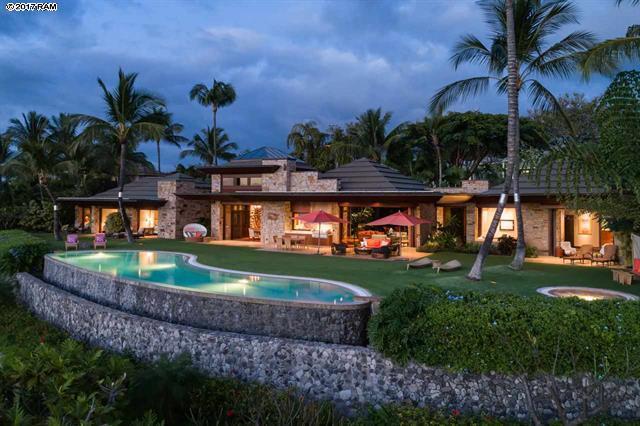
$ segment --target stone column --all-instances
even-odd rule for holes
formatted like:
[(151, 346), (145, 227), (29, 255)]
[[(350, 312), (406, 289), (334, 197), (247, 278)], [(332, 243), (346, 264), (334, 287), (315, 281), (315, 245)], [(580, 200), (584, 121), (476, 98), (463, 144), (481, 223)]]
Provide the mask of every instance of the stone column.
[(211, 227), (211, 238), (215, 240), (223, 240), (223, 204), (219, 201), (215, 201), (210, 205)]
[(262, 205), (262, 222), (261, 243), (264, 245), (272, 245), (274, 240), (273, 237), (282, 235), (286, 232), (291, 230), (291, 210), (289, 202), (264, 202)]
[(465, 214), (466, 218), (465, 223), (465, 238), (467, 243), (475, 242), (478, 236), (476, 231), (477, 227), (477, 220), (478, 212), (477, 208), (475, 204), (467, 204), (465, 207)]
[[(417, 217), (424, 219), (430, 220), (432, 222), (427, 224), (423, 224), (416, 226), (416, 240), (420, 246), (426, 243), (428, 237), (435, 228), (437, 220), (437, 211), (435, 203), (423, 203), (419, 205), (417, 211)], [(415, 244), (415, 242), (411, 242), (411, 245)]]
[(90, 226), (91, 230), (91, 233), (98, 233), (100, 228), (100, 207), (96, 206), (91, 206), (91, 222)]

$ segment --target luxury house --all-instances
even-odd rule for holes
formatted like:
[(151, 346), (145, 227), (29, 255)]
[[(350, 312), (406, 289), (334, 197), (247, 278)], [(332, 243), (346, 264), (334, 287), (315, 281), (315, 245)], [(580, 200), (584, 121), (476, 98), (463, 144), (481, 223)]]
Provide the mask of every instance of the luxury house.
[[(423, 244), (437, 223), (444, 223), (455, 216), (461, 221), (459, 238), (466, 242), (482, 241), (493, 216), (501, 187), (490, 187), (488, 181), (476, 180), (463, 181), (460, 188), (431, 188), (384, 165), (365, 159), (359, 159), (324, 173), (275, 148), (261, 147), (222, 165), (201, 167), (210, 177), (210, 183), (179, 174), (160, 176), (143, 176), (125, 186), (123, 195), (134, 229), (148, 229), (163, 238), (182, 238), (182, 227), (191, 222), (210, 222), (210, 240), (258, 240), (264, 245), (272, 245), (277, 237), (290, 233), (306, 236), (310, 243), (327, 245), (333, 242), (354, 241), (358, 238), (353, 217), (366, 210), (366, 222), (400, 210), (432, 222), (411, 228), (399, 230), (405, 246), (417, 246)], [(526, 176), (521, 182), (521, 196), (525, 220), (527, 244), (534, 246), (542, 253), (553, 254), (561, 241), (569, 241), (576, 246), (590, 244), (597, 247), (612, 240), (612, 236), (591, 214), (580, 214), (565, 207), (553, 193)], [(61, 202), (72, 203), (76, 210), (76, 227), (102, 232), (106, 216), (116, 210), (118, 188), (89, 197), (61, 198)], [(308, 224), (295, 219), (300, 215), (321, 209), (343, 219), (345, 223)], [(515, 210), (509, 203), (502, 216), (497, 237), (505, 234), (517, 237)]]

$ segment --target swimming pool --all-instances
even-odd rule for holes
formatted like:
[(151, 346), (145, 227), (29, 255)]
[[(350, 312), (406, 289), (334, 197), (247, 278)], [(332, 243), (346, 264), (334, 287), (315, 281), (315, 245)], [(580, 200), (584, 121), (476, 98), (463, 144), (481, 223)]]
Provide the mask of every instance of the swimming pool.
[(202, 265), (197, 262), (195, 256), (179, 253), (152, 251), (79, 251), (77, 252), (55, 253), (49, 256), (59, 261), (84, 269), (116, 277), (199, 292), (242, 297), (302, 302), (324, 303), (337, 305), (354, 303), (354, 296), (372, 296), (369, 292), (359, 287), (340, 282), (299, 277), (281, 276), (226, 270)]

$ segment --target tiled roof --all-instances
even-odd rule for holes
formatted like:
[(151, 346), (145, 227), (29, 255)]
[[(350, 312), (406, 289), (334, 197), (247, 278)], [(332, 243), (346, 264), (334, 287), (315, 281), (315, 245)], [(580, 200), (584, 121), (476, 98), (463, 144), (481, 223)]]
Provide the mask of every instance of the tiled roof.
[(327, 171), (320, 176), (323, 178), (333, 178), (339, 180), (341, 191), (421, 191), (426, 189), (424, 184), (389, 167), (365, 158), (361, 158), (343, 166)]
[[(576, 192), (576, 188), (573, 182), (571, 182), (555, 170), (552, 170), (548, 177), (545, 172), (541, 172), (539, 178), (535, 172), (524, 173), (520, 176), (519, 185), (519, 191), (522, 196), (538, 196), (564, 194)], [(603, 192), (601, 188), (588, 187), (584, 182), (580, 182), (577, 187), (578, 193), (585, 194)], [(479, 194), (481, 196), (492, 196), (502, 194), (503, 184), (498, 184)]]
[[(209, 186), (204, 180), (196, 179), (186, 174), (178, 173), (168, 175), (146, 176), (139, 177), (131, 182), (124, 185), (123, 198), (126, 199), (141, 201), (159, 201), (157, 190), (157, 185), (158, 181), (170, 181), (193, 182), (195, 183), (196, 188), (209, 188)], [(68, 197), (69, 199), (100, 200), (112, 199), (116, 200), (118, 195), (119, 187), (115, 187), (89, 197)], [(65, 200), (66, 196), (59, 199)]]
[(283, 159), (296, 160), (296, 158), (289, 155), (277, 148), (266, 146), (261, 147), (241, 155), (234, 160), (253, 160), (276, 159)]

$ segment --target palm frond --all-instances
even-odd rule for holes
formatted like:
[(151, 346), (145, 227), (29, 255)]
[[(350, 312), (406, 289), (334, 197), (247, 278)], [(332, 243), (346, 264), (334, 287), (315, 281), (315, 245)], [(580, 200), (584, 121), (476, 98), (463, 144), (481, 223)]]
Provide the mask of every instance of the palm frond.
[(470, 97), (486, 92), (489, 86), (489, 83), (492, 77), (487, 76), (485, 77), (475, 77), (454, 82), (443, 87), (434, 95), (430, 101), (429, 110), (434, 113), (439, 108), (448, 109), (451, 105), (457, 101), (463, 101)]
[(633, 35), (633, 31), (631, 36), (622, 37), (606, 40), (597, 44), (578, 56), (578, 63), (584, 79), (589, 79), (592, 73), (599, 73), (605, 75), (613, 75), (618, 69), (618, 64), (627, 60), (632, 61), (640, 59), (640, 35)]
[(470, 34), (462, 37), (462, 40), (457, 43), (454, 48), (454, 53), (450, 59), (450, 60), (455, 70), (463, 63), (475, 63), (484, 65), (488, 65), (491, 61), (492, 57), (491, 51), (476, 37)]
[(538, 108), (544, 111), (551, 111), (560, 115), (566, 123), (571, 133), (575, 135), (576, 134), (574, 125), (565, 112), (557, 98), (545, 87), (538, 80), (527, 80), (527, 86), (533, 108)]

